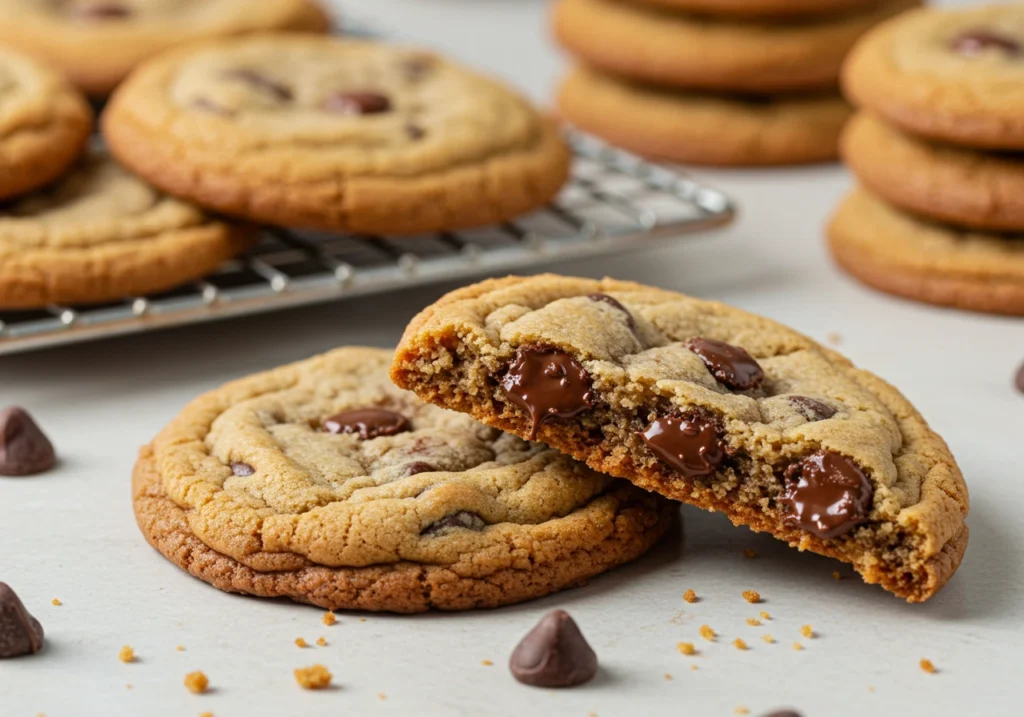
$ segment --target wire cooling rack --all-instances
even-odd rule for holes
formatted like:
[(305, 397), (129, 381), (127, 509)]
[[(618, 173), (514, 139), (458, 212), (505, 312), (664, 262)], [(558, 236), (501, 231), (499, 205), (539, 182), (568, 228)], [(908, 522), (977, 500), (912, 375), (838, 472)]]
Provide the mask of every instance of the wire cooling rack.
[(553, 261), (619, 252), (654, 239), (679, 238), (728, 223), (734, 215), (734, 205), (726, 195), (674, 170), (650, 163), (577, 132), (567, 135), (576, 155), (572, 179), (555, 202), (542, 210), (500, 226), (403, 238), (332, 234), (266, 227), (261, 242), (247, 256), (228, 262), (207, 278), (160, 295), (131, 297), (118, 302), (92, 306), (51, 306), (39, 311), (0, 311), (0, 355), (82, 341), (330, 301), (432, 282), (506, 273)]

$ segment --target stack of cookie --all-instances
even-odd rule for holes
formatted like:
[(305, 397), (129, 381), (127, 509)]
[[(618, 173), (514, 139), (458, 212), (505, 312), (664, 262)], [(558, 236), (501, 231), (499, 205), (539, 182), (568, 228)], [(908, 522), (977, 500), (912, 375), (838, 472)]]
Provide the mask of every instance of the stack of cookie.
[(918, 10), (876, 28), (855, 48), (844, 71), (844, 89), (861, 110), (843, 135), (842, 153), (862, 185), (846, 198), (828, 227), (832, 250), (840, 265), (864, 282), (888, 292), (936, 304), (1003, 314), (1024, 315), (1024, 142), (1024, 5), (1010, 4), (954, 11)]
[(875, 24), (919, 2), (907, 0), (560, 0), (554, 12), (554, 29), (559, 42), (582, 62), (562, 86), (557, 104), (565, 120), (637, 153), (676, 161), (713, 165), (782, 165), (832, 160), (837, 156), (837, 138), (851, 111), (837, 90), (840, 63), (858, 38)]

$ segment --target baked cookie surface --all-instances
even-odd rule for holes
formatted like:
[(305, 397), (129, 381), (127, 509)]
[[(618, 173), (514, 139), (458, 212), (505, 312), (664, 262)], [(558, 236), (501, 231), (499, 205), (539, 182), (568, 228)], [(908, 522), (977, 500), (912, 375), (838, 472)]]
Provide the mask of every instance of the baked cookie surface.
[(944, 442), (897, 391), (830, 350), (785, 327), (734, 308), (628, 282), (576, 279), (550, 275), (487, 281), (446, 295), (411, 322), (397, 351), (391, 374), (396, 383), (439, 405), (468, 413), (485, 423), (522, 436), (532, 436), (603, 471), (668, 497), (726, 513), (733, 522), (771, 533), (797, 547), (849, 561), (865, 578), (910, 601), (926, 601), (949, 579), (960, 562), (967, 542), (968, 489)]
[(820, 15), (834, 15), (851, 11), (863, 10), (878, 4), (880, 0), (628, 0), (637, 3), (724, 18), (763, 19), (789, 19), (813, 17)]
[(90, 135), (93, 123), (92, 112), (83, 97), (56, 73), (33, 60), (7, 48), (0, 47), (0, 200), (33, 190), (55, 179), (81, 154)]
[(680, 88), (743, 93), (768, 94), (781, 92), (834, 89), (844, 57), (860, 36), (876, 24), (898, 12), (918, 4), (915, 0), (888, 0), (877, 7), (832, 19), (788, 23), (766, 22), (737, 22), (661, 10), (617, 0), (559, 0), (554, 10), (555, 37), (569, 51), (593, 67), (631, 79)]
[(165, 290), (206, 274), (227, 259), (247, 249), (255, 239), (254, 231), (215, 220), (193, 206), (166, 196), (132, 176), (101, 151), (89, 153), (53, 186), (6, 204), (0, 212), (0, 308), (38, 308), (53, 303), (96, 303)]
[(422, 51), (371, 43), (305, 36), (273, 36), (212, 43), (167, 54), (141, 68), (115, 95), (104, 117), (105, 132), (115, 154), (132, 169), (169, 192), (228, 213), (272, 223), (358, 232), (407, 234), (495, 223), (534, 209), (550, 201), (568, 178), (570, 155), (554, 124), (505, 87)]
[(1024, 233), (1000, 234), (973, 232), (930, 222), (904, 213), (860, 189), (848, 196), (837, 210), (828, 227), (831, 250), (839, 264), (857, 278), (883, 291), (925, 302), (996, 314), (1024, 315)]
[(141, 62), (171, 47), (208, 38), (278, 30), (325, 32), (329, 27), (329, 18), (310, 0), (87, 0), (0, 0), (0, 41), (34, 56), (61, 71), (86, 93), (98, 97), (106, 96)]
[(678, 509), (670, 502), (590, 469), (540, 444), (529, 443), (428, 404), (391, 385), (386, 372), (393, 353), (379, 349), (345, 348), (303, 362), (237, 381), (196, 400), (142, 452), (134, 475), (134, 504), (138, 522), (149, 542), (173, 562), (220, 589), (270, 597), (282, 596), (328, 608), (412, 612), (493, 607), (538, 597), (571, 586), (645, 553), (672, 523)]
[(835, 160), (840, 131), (852, 112), (848, 104), (837, 94), (793, 96), (770, 99), (740, 98), (659, 89), (634, 84), (578, 67), (563, 83), (558, 98), (558, 107), (562, 117), (580, 128), (636, 153), (662, 159), (699, 164), (731, 166), (783, 165)]
[(868, 113), (859, 113), (847, 126), (843, 134), (842, 153), (845, 161), (864, 185), (881, 198), (913, 213), (961, 226), (983, 230), (1024, 232), (1024, 155), (984, 152), (930, 142), (899, 131)]
[(1017, 2), (966, 9), (919, 9), (879, 26), (864, 38), (851, 54), (843, 70), (843, 87), (852, 101), (909, 132), (966, 146), (994, 149), (1024, 150), (1024, 5)]

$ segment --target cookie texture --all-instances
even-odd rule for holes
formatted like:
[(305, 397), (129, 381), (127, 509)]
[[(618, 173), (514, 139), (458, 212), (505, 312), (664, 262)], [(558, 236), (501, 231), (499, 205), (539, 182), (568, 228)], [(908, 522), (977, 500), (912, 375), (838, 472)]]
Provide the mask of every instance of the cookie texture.
[(234, 382), (196, 400), (141, 452), (134, 476), (134, 505), (139, 524), (150, 543), (181, 568), (223, 590), (269, 597), (281, 596), (327, 608), (406, 612), (494, 607), (538, 597), (575, 585), (644, 553), (666, 531), (678, 511), (670, 502), (583, 466), (541, 444), (529, 443), (425, 403), (391, 385), (386, 372), (393, 353), (378, 349), (344, 348), (313, 359)]
[(257, 232), (213, 219), (192, 205), (167, 197), (122, 169), (105, 152), (90, 152), (56, 184), (4, 206), (0, 213), (0, 308), (38, 308), (54, 303), (91, 303), (109, 301), (166, 290), (210, 272), (225, 260), (245, 251), (255, 240)]
[(954, 10), (920, 9), (901, 16), (876, 28), (857, 45), (843, 69), (843, 85), (849, 99), (909, 132), (962, 145), (981, 148), (1015, 150), (1024, 150), (1024, 4), (1009, 3)]
[(554, 31), (559, 42), (569, 51), (593, 67), (636, 80), (646, 81), (666, 86), (727, 92), (769, 94), (781, 92), (834, 89), (844, 56), (864, 32), (887, 17), (918, 4), (915, 0), (890, 0), (863, 12), (823, 20), (788, 23), (722, 20), (704, 16), (667, 12), (616, 0), (559, 0), (554, 11)]
[(828, 231), (832, 253), (840, 265), (863, 282), (887, 292), (924, 302), (983, 312), (1024, 316), (1024, 234), (1000, 234), (973, 232), (930, 222), (899, 211), (860, 188), (845, 199), (831, 220)]
[(580, 128), (636, 153), (662, 159), (698, 164), (733, 166), (781, 165), (827, 161), (836, 159), (839, 135), (852, 110), (837, 93), (773, 98), (736, 98), (674, 90), (662, 90), (614, 78), (580, 67), (564, 81), (558, 96), (558, 107), (562, 117)]
[(832, 351), (779, 324), (724, 305), (632, 283), (607, 279), (598, 281), (549, 275), (488, 281), (453, 292), (426, 309), (408, 325), (390, 373), (395, 382), (435, 404), (460, 411), (515, 435), (530, 435), (599, 469), (671, 498), (725, 513), (736, 523), (767, 532), (795, 546), (850, 562), (865, 578), (912, 602), (929, 599), (953, 574), (967, 545), (968, 494), (961, 473), (943, 441), (896, 390)]
[(56, 73), (33, 60), (9, 49), (0, 47), (0, 200), (23, 194), (46, 184), (56, 178), (81, 154), (90, 135), (93, 123), (92, 113), (84, 98)]
[(75, 84), (91, 96), (106, 97), (139, 63), (172, 47), (205, 39), (268, 31), (326, 32), (331, 21), (312, 0), (152, 0), (69, 0), (41, 2), (37, 0), (0, 0), (0, 43), (20, 49), (61, 71)]
[(863, 184), (879, 197), (910, 212), (965, 227), (991, 231), (1024, 232), (1024, 159), (1018, 156), (960, 148), (917, 138), (892, 127), (868, 113), (861, 113), (846, 126), (842, 141), (843, 158)]
[(552, 199), (567, 179), (570, 155), (554, 124), (505, 87), (422, 51), (371, 43), (305, 36), (269, 36), (212, 43), (164, 55), (141, 69), (115, 95), (104, 117), (106, 136), (118, 158), (165, 191), (225, 212), (270, 223), (359, 232), (408, 234), (493, 223), (533, 210)]
[(626, 0), (633, 2), (667, 9), (708, 15), (713, 17), (743, 19), (794, 19), (837, 14), (868, 9), (879, 4), (879, 0)]

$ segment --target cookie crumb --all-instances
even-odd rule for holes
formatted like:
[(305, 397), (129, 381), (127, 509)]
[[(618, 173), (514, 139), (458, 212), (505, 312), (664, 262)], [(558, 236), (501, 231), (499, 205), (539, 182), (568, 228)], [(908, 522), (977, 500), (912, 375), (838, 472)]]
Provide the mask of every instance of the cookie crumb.
[(750, 711), (747, 707), (743, 706), (737, 706), (733, 712), (737, 715), (745, 715), (750, 713)]
[(185, 651), (185, 647), (183, 645), (179, 645), (176, 647), (176, 651), (182, 652), (180, 651)]
[(366, 618), (360, 617), (359, 620), (359, 622), (366, 622)]
[(794, 642), (792, 648), (797, 651), (800, 651), (804, 649), (803, 645), (802, 644), (798, 642)]
[(696, 671), (699, 669), (698, 665), (692, 663), (690, 667), (691, 671)]
[(323, 689), (329, 686), (333, 677), (324, 665), (317, 664), (310, 667), (304, 668), (298, 668), (293, 671), (296, 680), (299, 685), (305, 689), (310, 690)]
[(699, 632), (702, 638), (709, 641), (713, 641), (716, 636), (715, 632), (710, 626), (705, 624), (701, 626)]
[(768, 620), (772, 619), (770, 613), (769, 613), (765, 611), (761, 611), (760, 613), (760, 617), (764, 620)]
[(875, 687), (873, 686), (868, 686), (867, 690), (872, 693), (875, 692)]
[(815, 634), (811, 625), (807, 624), (802, 626), (800, 630), (801, 634), (806, 638), (810, 639), (815, 637)]
[(684, 592), (683, 597), (684, 600), (689, 603), (695, 603), (698, 599), (696, 594), (694, 590), (689, 589)]
[(135, 654), (133, 648), (128, 645), (124, 645), (120, 650), (118, 654), (118, 659), (124, 663), (130, 663), (135, 661)]
[(386, 694), (381, 692), (377, 696), (379, 700), (383, 701), (387, 699), (387, 698)]
[(665, 680), (672, 680), (673, 678), (671, 674), (666, 672), (664, 676)]
[(301, 648), (305, 648), (309, 646), (307, 642), (301, 636), (295, 639), (294, 643), (297, 647)]
[(337, 622), (337, 618), (333, 612), (328, 612), (323, 615), (322, 619), (322, 623), (326, 626), (332, 626)]
[(748, 646), (746, 642), (740, 638), (736, 638), (733, 642), (734, 647), (740, 650), (747, 650)]
[(826, 334), (826, 342), (833, 346), (838, 346), (842, 344), (843, 340), (842, 335), (837, 332), (830, 332)]
[(213, 713), (211, 712), (205, 712), (200, 714), (200, 717), (214, 717)]
[(760, 594), (756, 591), (752, 590), (747, 590), (742, 593), (742, 597), (748, 602), (753, 604), (761, 602), (761, 598)]
[(696, 654), (697, 652), (693, 644), (689, 642), (679, 642), (677, 645), (677, 649), (681, 654), (691, 656)]
[(841, 574), (837, 571), (834, 571), (832, 574), (833, 579), (837, 580), (841, 580), (842, 578)]
[(919, 663), (921, 669), (926, 672), (930, 674), (935, 674), (937, 671), (937, 669), (932, 662), (928, 659), (922, 658)]
[(759, 626), (763, 624), (759, 619), (755, 618), (747, 618), (746, 623), (750, 626)]
[(485, 660), (481, 660), (481, 665), (486, 666), (493, 666), (494, 663), (491, 660), (487, 659), (483, 659)]
[(207, 676), (201, 671), (196, 671), (186, 674), (184, 681), (184, 685), (192, 692), (196, 694), (200, 694), (204, 692), (208, 689), (209, 683)]
[(322, 636), (317, 639), (316, 643), (317, 645), (322, 647), (327, 646), (327, 642), (325, 638), (325, 637)]
[(132, 684), (128, 683), (126, 685), (126, 689), (130, 690), (133, 688)]
[(55, 597), (51, 601), (53, 606), (60, 606), (63, 604), (61, 600)]
[(775, 640), (773, 636), (769, 634), (764, 634), (761, 638), (764, 642), (770, 644), (774, 644)]
[(753, 559), (757, 556), (754, 550), (748, 548), (743, 550), (743, 554), (749, 559)]

